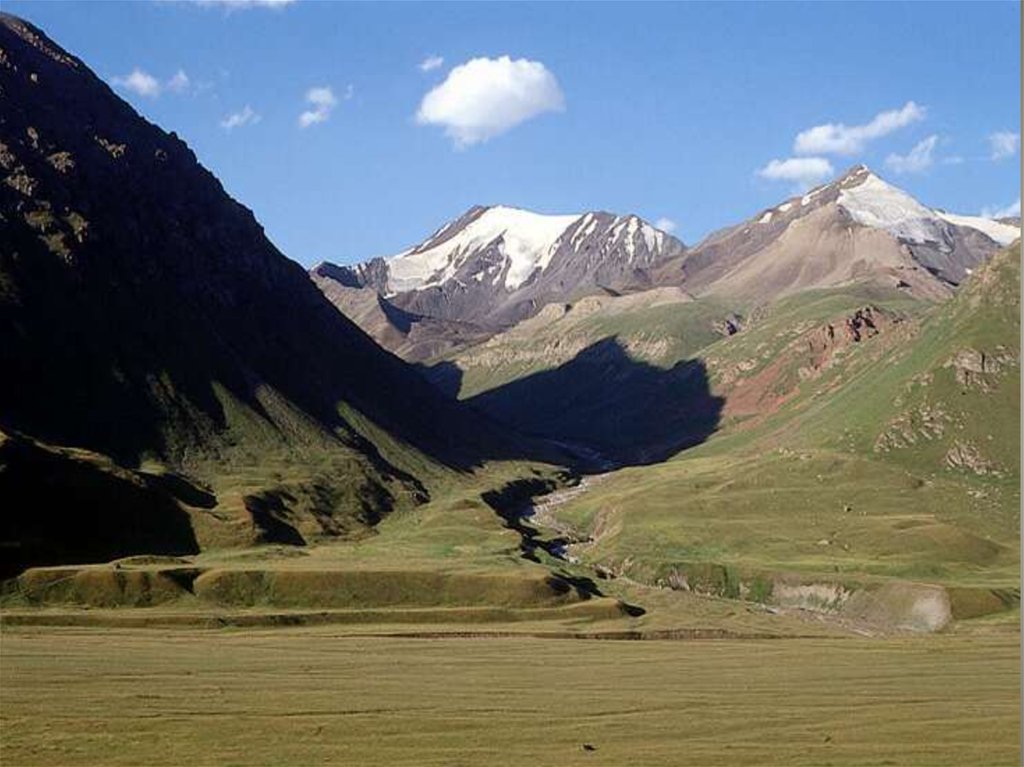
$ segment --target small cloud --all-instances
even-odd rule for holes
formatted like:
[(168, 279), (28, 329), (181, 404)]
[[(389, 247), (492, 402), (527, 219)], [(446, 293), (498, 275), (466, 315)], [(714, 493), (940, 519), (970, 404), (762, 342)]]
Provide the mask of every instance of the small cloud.
[(417, 67), (423, 72), (428, 72), (440, 68), (444, 62), (444, 58), (440, 56), (430, 55), (423, 60)]
[(768, 180), (793, 182), (798, 190), (802, 191), (811, 187), (834, 175), (834, 168), (827, 159), (818, 157), (801, 157), (782, 160), (774, 159), (765, 166), (757, 171), (757, 175)]
[(990, 146), (991, 153), (990, 157), (993, 161), (997, 161), (1014, 156), (1018, 151), (1020, 143), (1020, 134), (1008, 131), (1001, 131), (990, 134), (987, 138)]
[(673, 220), (666, 217), (660, 217), (654, 224), (655, 228), (670, 234), (677, 229), (677, 223)]
[(829, 123), (812, 127), (798, 134), (794, 144), (794, 153), (801, 155), (832, 154), (852, 155), (862, 151), (867, 143), (924, 118), (927, 110), (910, 100), (902, 108), (881, 112), (866, 124), (850, 126), (840, 123)]
[(253, 110), (250, 105), (245, 105), (243, 109), (227, 116), (220, 122), (220, 126), (225, 130), (229, 132), (235, 128), (257, 124), (262, 119), (260, 115)]
[(354, 87), (352, 84), (348, 84), (343, 95), (343, 99), (347, 101), (352, 99), (354, 96)]
[(111, 81), (114, 85), (128, 91), (147, 98), (156, 98), (161, 92), (161, 84), (155, 77), (136, 67), (129, 75), (112, 77)]
[(933, 152), (940, 138), (936, 135), (932, 135), (917, 143), (907, 155), (890, 154), (885, 161), (886, 166), (895, 173), (899, 174), (923, 172), (934, 164)]
[(166, 88), (172, 92), (177, 93), (183, 93), (189, 90), (191, 84), (189, 78), (183, 69), (179, 69), (175, 75), (167, 81)]
[(222, 7), (229, 10), (256, 8), (282, 8), (295, 2), (297, 0), (188, 0), (186, 1), (201, 6)]
[(1021, 215), (1021, 200), (1019, 196), (1016, 201), (1007, 206), (1000, 208), (984, 208), (981, 213), (981, 216), (992, 219), (1009, 218), (1019, 218)]
[(485, 142), (545, 112), (560, 112), (565, 110), (564, 96), (555, 77), (542, 63), (525, 59), (512, 60), (508, 55), (496, 59), (476, 58), (453, 68), (444, 81), (425, 95), (416, 114), (418, 124), (441, 126), (459, 149)]
[(964, 163), (965, 159), (961, 156), (950, 156), (942, 158), (941, 163), (945, 165), (959, 165)]
[(299, 124), (301, 128), (306, 128), (316, 124), (326, 122), (337, 103), (337, 99), (330, 87), (322, 86), (309, 89), (306, 94), (306, 100), (312, 107), (299, 115)]

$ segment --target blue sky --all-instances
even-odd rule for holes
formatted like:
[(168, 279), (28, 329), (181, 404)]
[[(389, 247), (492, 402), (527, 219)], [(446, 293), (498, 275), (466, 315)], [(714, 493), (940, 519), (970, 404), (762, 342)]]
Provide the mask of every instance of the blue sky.
[[(5, 0), (4, 9), (28, 18), (89, 65), (147, 118), (183, 137), (235, 197), (252, 209), (282, 252), (307, 266), (324, 258), (344, 263), (400, 251), (474, 204), (508, 204), (556, 214), (600, 209), (675, 222), (675, 234), (689, 243), (791, 195), (797, 187), (862, 161), (927, 204), (967, 214), (1007, 208), (1020, 198), (1020, 3), (719, 3), (583, 3), (343, 4), (300, 0), (278, 6), (170, 1), (41, 3)], [(420, 66), (431, 56), (444, 62), (425, 72)]]

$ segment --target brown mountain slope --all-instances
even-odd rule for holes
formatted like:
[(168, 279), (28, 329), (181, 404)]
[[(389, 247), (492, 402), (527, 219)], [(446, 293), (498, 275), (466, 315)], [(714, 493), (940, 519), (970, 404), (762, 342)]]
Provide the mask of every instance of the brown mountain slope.
[(952, 215), (926, 207), (906, 193), (890, 185), (862, 165), (853, 168), (837, 180), (758, 214), (750, 220), (715, 234), (681, 256), (657, 268), (655, 281), (682, 285), (696, 295), (712, 294), (751, 304), (766, 303), (804, 290), (834, 287), (855, 282), (869, 282), (882, 287), (895, 287), (915, 297), (931, 300), (949, 298), (952, 289), (999, 248), (1008, 244), (1017, 236), (1014, 227), (981, 218)]

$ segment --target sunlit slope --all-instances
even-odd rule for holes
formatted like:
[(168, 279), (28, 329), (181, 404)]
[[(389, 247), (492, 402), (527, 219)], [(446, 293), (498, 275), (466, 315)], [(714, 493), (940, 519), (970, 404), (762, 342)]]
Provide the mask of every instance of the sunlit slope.
[(713, 390), (725, 398), (722, 430), (704, 444), (663, 465), (620, 471), (558, 513), (595, 537), (593, 545), (581, 548), (582, 558), (646, 579), (666, 579), (686, 571), (699, 580), (707, 565), (723, 565), (738, 580), (794, 571), (809, 576), (855, 580), (889, 575), (959, 585), (1012, 586), (1019, 582), (1019, 248), (1016, 244), (976, 272), (955, 298), (918, 316), (885, 296), (809, 294), (778, 306), (749, 330), (704, 349)]

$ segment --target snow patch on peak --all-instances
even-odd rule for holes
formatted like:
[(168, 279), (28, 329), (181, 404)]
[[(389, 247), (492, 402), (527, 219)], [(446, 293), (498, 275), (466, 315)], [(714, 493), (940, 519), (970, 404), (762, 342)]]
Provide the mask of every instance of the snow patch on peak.
[(864, 225), (886, 230), (907, 241), (919, 243), (943, 241), (943, 222), (934, 211), (926, 207), (905, 192), (884, 182), (865, 168), (859, 184), (842, 187), (837, 201), (839, 206), (847, 211), (854, 220)]
[[(486, 209), (457, 232), (453, 233), (435, 246), (409, 250), (388, 259), (390, 293), (409, 291), (440, 284), (452, 278), (468, 256), (493, 245), (507, 262), (504, 283), (507, 289), (514, 290), (529, 278), (537, 268), (544, 269), (550, 261), (562, 233), (579, 219), (580, 215), (546, 215), (511, 207), (497, 206)], [(447, 232), (447, 226), (439, 230), (432, 240)]]
[(847, 186), (852, 186), (861, 183), (871, 177), (878, 178), (866, 165), (860, 164), (852, 167), (839, 179), (838, 183)]
[(648, 252), (654, 252), (663, 248), (665, 234), (663, 231), (645, 223), (641, 222), (641, 232), (645, 242)]
[(838, 202), (858, 223), (887, 230), (902, 239), (913, 243), (944, 242), (949, 225), (973, 229), (981, 232), (997, 243), (1004, 246), (1013, 242), (1021, 234), (1017, 228), (987, 218), (952, 214), (926, 207), (904, 191), (890, 185), (872, 173), (864, 166), (858, 166), (857, 172), (848, 174), (842, 184)]
[(570, 242), (570, 247), (574, 250), (578, 250), (580, 246), (592, 232), (596, 229), (598, 222), (597, 217), (592, 213), (587, 213), (582, 218), (576, 227)]
[(666, 233), (645, 222), (638, 216), (632, 214), (625, 216), (620, 216), (615, 218), (609, 230), (607, 237), (608, 242), (612, 244), (621, 243), (631, 263), (634, 259), (641, 239), (648, 253), (657, 253), (664, 247)]
[(960, 227), (972, 228), (982, 232), (994, 241), (1006, 247), (1022, 235), (1020, 229), (989, 218), (974, 216), (964, 216), (947, 213), (943, 211), (936, 211), (937, 215), (946, 221)]

